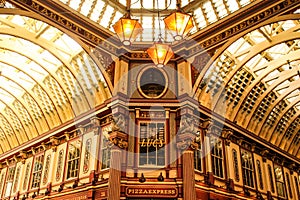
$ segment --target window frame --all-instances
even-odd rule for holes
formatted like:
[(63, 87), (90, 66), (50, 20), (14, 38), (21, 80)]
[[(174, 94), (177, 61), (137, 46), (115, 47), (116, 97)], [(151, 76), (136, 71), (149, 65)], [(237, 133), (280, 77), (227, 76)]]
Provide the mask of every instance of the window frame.
[[(10, 196), (12, 192), (13, 187), (13, 183), (16, 170), (16, 165), (12, 165), (7, 168), (7, 172), (6, 172), (7, 174), (5, 180), (6, 178), (5, 183), (5, 185), (3, 191), (3, 193), (4, 191), (3, 196), (6, 198)], [(9, 186), (10, 188), (8, 192), (8, 183), (10, 183)], [(14, 172), (9, 171), (11, 170)], [(13, 174), (10, 174), (11, 173)]]
[[(196, 136), (200, 138), (198, 142), (197, 140), (198, 147), (194, 152), (194, 168), (195, 170), (200, 172), (201, 173), (205, 172), (204, 171), (204, 155), (203, 157), (204, 153), (203, 138), (202, 136), (204, 135), (200, 132), (202, 131), (198, 131), (199, 135), (198, 136)], [(201, 168), (199, 171), (199, 159), (200, 161), (200, 168)]]
[[(66, 165), (65, 180), (69, 180), (78, 178), (80, 173), (80, 165), (82, 148), (82, 144), (81, 139), (77, 137), (78, 138), (73, 139), (68, 141), (66, 160)], [(72, 151), (72, 148), (74, 148), (74, 152), (70, 152)], [(71, 156), (73, 157), (70, 157)]]
[[(255, 188), (255, 176), (254, 161), (253, 157), (252, 152), (249, 151), (244, 149), (242, 149), (240, 150), (241, 156), (241, 165), (242, 169), (243, 185), (250, 188)], [(243, 157), (243, 152), (248, 154), (250, 157), (250, 159), (246, 163)], [(248, 166), (245, 166), (246, 165)]]
[[(158, 120), (139, 120), (138, 123), (138, 131), (137, 129), (138, 135), (137, 139), (138, 153), (138, 167), (143, 168), (158, 168), (165, 167), (167, 162), (167, 158), (166, 153), (167, 152), (166, 145), (166, 131), (167, 125), (166, 120), (162, 120), (156, 119)], [(146, 164), (141, 164), (141, 146), (143, 145), (147, 145), (142, 147), (142, 148), (146, 148), (147, 152), (146, 159)], [(146, 129), (147, 129), (145, 133), (146, 135), (147, 136), (142, 138), (141, 133), (141, 124), (147, 124)], [(151, 135), (150, 126), (150, 124), (155, 124), (155, 131), (154, 129), (155, 136)], [(163, 126), (163, 138), (160, 138), (160, 132), (158, 124), (162, 124)], [(154, 157), (155, 161), (155, 163), (150, 165), (149, 158)], [(163, 155), (159, 155), (159, 151), (163, 149)], [(151, 152), (155, 152), (155, 156), (151, 156)], [(159, 162), (163, 162), (163, 164), (159, 164)], [(163, 160), (158, 160), (161, 158)], [(149, 142), (149, 147), (148, 144), (148, 140)], [(149, 133), (147, 132), (149, 129)], [(158, 140), (158, 142), (155, 141)]]
[[(42, 175), (44, 164), (44, 153), (41, 153), (34, 156), (34, 157), (32, 170), (30, 174), (31, 174), (30, 187), (30, 189), (35, 189), (39, 188), (42, 180)], [(38, 166), (36, 166), (37, 158), (40, 165)]]
[(109, 143), (110, 143), (107, 133), (102, 132), (100, 139), (101, 143), (100, 141), (100, 168), (101, 170), (105, 170), (110, 168), (111, 151), (111, 147)]
[[(285, 180), (283, 179), (285, 179), (284, 175), (285, 177), (284, 171), (282, 167), (283, 166), (277, 165), (279, 164), (274, 164), (274, 170), (275, 180), (277, 192), (278, 197), (285, 198), (287, 197), (287, 191), (285, 185)], [(282, 180), (277, 180), (279, 179), (277, 175), (276, 174), (276, 168), (279, 169), (280, 169), (282, 176), (281, 175)], [(281, 193), (278, 192), (282, 190), (279, 190), (279, 186), (282, 186), (283, 191), (283, 195), (279, 194)]]
[[(214, 177), (222, 179), (225, 179), (226, 175), (224, 174), (226, 173), (225, 166), (225, 157), (224, 146), (224, 142), (221, 138), (214, 135), (209, 136), (210, 150), (211, 162), (212, 170)], [(215, 142), (213, 147), (212, 144), (212, 139), (217, 140), (219, 145), (220, 144), (221, 144), (221, 148), (218, 149), (221, 150), (221, 155), (222, 156), (213, 154), (214, 151), (216, 146), (215, 147), (216, 143)], [(221, 162), (221, 170), (222, 171), (218, 170), (220, 167), (216, 167), (214, 166), (216, 162), (219, 166), (220, 160)], [(220, 171), (218, 173), (217, 175), (216, 172), (217, 172), (216, 170)], [(218, 154), (220, 154), (219, 152)], [(222, 174), (219, 174), (220, 173)]]

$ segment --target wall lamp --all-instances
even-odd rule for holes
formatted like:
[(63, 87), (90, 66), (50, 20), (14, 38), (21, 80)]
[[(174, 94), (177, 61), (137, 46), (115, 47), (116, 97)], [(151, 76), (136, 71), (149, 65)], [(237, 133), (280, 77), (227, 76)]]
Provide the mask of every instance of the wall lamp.
[(157, 180), (162, 182), (163, 180), (164, 182), (164, 176), (163, 178), (162, 172), (161, 172), (157, 179)]
[(146, 178), (145, 178), (143, 173), (141, 173), (141, 177), (139, 178), (139, 182), (143, 183), (144, 182), (146, 181)]

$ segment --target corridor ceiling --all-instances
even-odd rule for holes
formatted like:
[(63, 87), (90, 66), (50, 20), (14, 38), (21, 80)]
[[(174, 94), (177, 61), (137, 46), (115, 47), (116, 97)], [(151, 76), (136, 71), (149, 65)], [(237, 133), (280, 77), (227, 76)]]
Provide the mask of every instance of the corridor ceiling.
[[(106, 75), (103, 67), (88, 55), (80, 42), (62, 32), (50, 25), (32, 18), (15, 15), (0, 15), (0, 72), (0, 136), (1, 144), (0, 153), (6, 152), (15, 147), (37, 136), (46, 132), (104, 102), (111, 95), (107, 85)], [(193, 87), (197, 98), (202, 105), (222, 115), (227, 119), (253, 133), (257, 136), (291, 155), (300, 162), (300, 31), (300, 6), (291, 12), (273, 19), (254, 30), (250, 30), (229, 39), (227, 43), (217, 49), (209, 62), (199, 74)], [(76, 13), (89, 23), (100, 28), (113, 37), (112, 25), (126, 13), (126, 7), (130, 7), (132, 18), (139, 20), (146, 31), (137, 39), (137, 43), (142, 42), (151, 43), (158, 35), (158, 23), (157, 10), (163, 17), (176, 9), (176, 0), (159, 0), (158, 6), (156, 0), (51, 0), (56, 4), (61, 5), (65, 12)], [(264, 0), (181, 0), (182, 9), (186, 12), (192, 14), (195, 26), (189, 37), (192, 38), (202, 31), (208, 30), (217, 25), (220, 20), (228, 19)], [(173, 42), (171, 37), (163, 28), (163, 36), (168, 42)], [(219, 105), (224, 105), (227, 110), (221, 110)], [(6, 3), (6, 8), (14, 7), (10, 4)], [(215, 99), (210, 102), (206, 99)], [(274, 0), (274, 4), (280, 2)]]

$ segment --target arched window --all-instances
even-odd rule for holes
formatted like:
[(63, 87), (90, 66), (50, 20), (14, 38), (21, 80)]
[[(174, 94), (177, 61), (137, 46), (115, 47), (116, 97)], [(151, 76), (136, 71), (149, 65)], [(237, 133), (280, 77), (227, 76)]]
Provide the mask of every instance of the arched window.
[(272, 169), (270, 164), (268, 164), (268, 171), (270, 180), (271, 192), (274, 193), (275, 191), (275, 189), (273, 179), (273, 174)]
[(256, 160), (257, 168), (258, 175), (259, 185), (260, 189), (263, 190), (264, 189), (263, 182), (262, 173), (261, 164), (259, 160)]
[(275, 176), (277, 191), (279, 197), (285, 197), (285, 193), (284, 176), (283, 171), (281, 166), (277, 165), (274, 165)]
[(250, 152), (243, 150), (241, 150), (242, 162), (243, 179), (244, 185), (251, 187), (254, 187), (254, 172), (253, 163), (252, 154)]
[(234, 169), (234, 177), (235, 181), (239, 182), (240, 180), (239, 172), (238, 159), (237, 151), (234, 149), (232, 149), (232, 154)]
[(212, 164), (212, 169), (215, 176), (220, 178), (224, 178), (224, 163), (223, 158), (224, 160), (223, 151), (223, 144), (221, 139), (213, 136), (211, 136), (210, 139), (211, 154)]

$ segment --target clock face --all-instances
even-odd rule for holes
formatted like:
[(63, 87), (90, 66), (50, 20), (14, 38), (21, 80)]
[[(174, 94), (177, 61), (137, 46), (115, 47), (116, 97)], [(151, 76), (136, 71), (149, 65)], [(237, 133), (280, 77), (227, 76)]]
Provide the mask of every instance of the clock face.
[(149, 67), (144, 69), (140, 72), (139, 77), (138, 84), (139, 82), (138, 88), (142, 95), (147, 98), (160, 98), (165, 92), (167, 88), (167, 82), (166, 75), (164, 71), (154, 67)]

